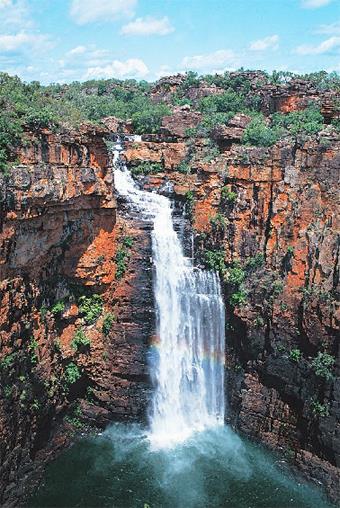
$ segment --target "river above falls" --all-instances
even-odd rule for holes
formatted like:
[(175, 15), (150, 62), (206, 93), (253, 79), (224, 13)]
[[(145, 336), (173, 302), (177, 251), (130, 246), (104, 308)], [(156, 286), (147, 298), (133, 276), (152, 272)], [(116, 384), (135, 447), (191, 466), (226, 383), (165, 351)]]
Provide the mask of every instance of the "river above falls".
[(228, 427), (217, 427), (194, 434), (190, 439), (171, 448), (154, 450), (146, 434), (141, 427), (115, 424), (99, 436), (82, 439), (62, 454), (48, 466), (43, 483), (26, 506), (30, 508), (68, 507), (154, 508), (287, 508), (331, 508), (319, 490), (298, 480), (289, 470), (285, 462), (256, 444), (243, 440)]

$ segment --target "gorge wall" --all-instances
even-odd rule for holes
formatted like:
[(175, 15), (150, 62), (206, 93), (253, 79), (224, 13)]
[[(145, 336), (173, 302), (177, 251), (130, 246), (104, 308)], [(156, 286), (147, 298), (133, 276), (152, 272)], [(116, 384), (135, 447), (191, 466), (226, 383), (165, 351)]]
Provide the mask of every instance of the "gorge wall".
[[(338, 271), (339, 256), (337, 207), (340, 158), (340, 136), (331, 126), (317, 135), (284, 139), (268, 148), (246, 146), (239, 143), (249, 118), (242, 113), (212, 132), (213, 146), (209, 138), (189, 133), (200, 122), (201, 114), (184, 105), (163, 119), (161, 134), (144, 134), (140, 142), (126, 140), (124, 158), (143, 188), (167, 193), (186, 208), (187, 228), (194, 236), (196, 263), (220, 270), (227, 310), (227, 420), (240, 431), (280, 451), (311, 478), (325, 486), (333, 500), (339, 497), (340, 413)], [(150, 388), (146, 353), (155, 336), (150, 235), (149, 226), (130, 213), (114, 194), (114, 172), (105, 143), (116, 131), (131, 132), (131, 124), (108, 118), (99, 126), (82, 125), (79, 130), (55, 133), (45, 129), (26, 133), (26, 143), (18, 149), (18, 160), (9, 177), (0, 177), (0, 328), (0, 504), (15, 505), (23, 496), (39, 465), (72, 439), (72, 433), (93, 425), (104, 428), (111, 420), (145, 420)], [(314, 89), (298, 83), (290, 88), (262, 87), (259, 91), (263, 112), (290, 111), (305, 107), (308, 98), (319, 102), (327, 122), (336, 114), (327, 95), (321, 99)], [(154, 86), (153, 100), (163, 102), (182, 80), (174, 76)], [(201, 86), (188, 91), (192, 99), (220, 93), (217, 87)], [(327, 358), (336, 358), (336, 364), (327, 364)], [(153, 169), (145, 171), (144, 163)]]
[[(189, 123), (190, 112), (180, 108), (172, 117), (163, 121), (165, 135), (158, 138), (145, 136), (142, 143), (128, 145), (125, 155), (128, 163), (138, 175), (138, 166), (143, 161), (160, 164), (164, 170), (154, 174), (137, 176), (144, 188), (161, 190), (165, 183), (171, 184), (174, 196), (189, 207), (195, 239), (197, 262), (218, 268), (223, 264), (222, 273), (227, 309), (227, 381), (226, 392), (229, 403), (227, 418), (236, 428), (278, 450), (331, 492), (334, 500), (339, 494), (339, 376), (339, 308), (337, 303), (339, 278), (338, 205), (338, 184), (340, 161), (340, 142), (338, 134), (331, 130), (321, 133), (313, 138), (293, 142), (281, 141), (272, 148), (245, 147), (238, 144), (247, 119), (241, 115), (230, 121), (230, 127), (216, 133), (220, 146), (220, 155), (209, 156), (210, 145), (205, 138), (189, 139), (180, 127)], [(337, 358), (334, 374), (322, 377), (316, 374), (316, 358), (329, 358)], [(190, 163), (190, 173), (183, 172), (183, 163)], [(193, 114), (191, 121), (193, 127), (197, 121)]]
[[(143, 419), (146, 405), (143, 394), (148, 385), (145, 348), (153, 326), (153, 310), (151, 280), (146, 267), (150, 254), (149, 235), (137, 220), (133, 223), (116, 214), (117, 205), (113, 192), (113, 174), (104, 140), (108, 133), (106, 129), (83, 126), (80, 131), (55, 134), (46, 130), (27, 134), (27, 143), (18, 152), (19, 163), (8, 178), (0, 180), (1, 211), (0, 250), (1, 351), (0, 362), (1, 390), (0, 407), (0, 505), (10, 505), (20, 499), (37, 466), (58, 448), (68, 442), (74, 430), (93, 424), (102, 428), (114, 419)], [(128, 237), (129, 252), (117, 278), (117, 252), (122, 251)], [(86, 311), (86, 304), (98, 306), (96, 323)]]

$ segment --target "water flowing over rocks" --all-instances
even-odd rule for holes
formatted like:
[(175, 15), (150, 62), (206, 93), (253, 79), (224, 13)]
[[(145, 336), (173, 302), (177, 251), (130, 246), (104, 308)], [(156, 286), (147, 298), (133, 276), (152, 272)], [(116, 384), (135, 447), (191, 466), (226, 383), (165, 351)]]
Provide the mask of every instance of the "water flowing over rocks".
[[(161, 134), (143, 134), (140, 142), (126, 139), (124, 157), (130, 170), (145, 162), (159, 163), (159, 171), (135, 177), (144, 190), (158, 190), (186, 208), (185, 227), (194, 233), (195, 264), (201, 266), (207, 251), (221, 252), (226, 268), (221, 280), (226, 312), (226, 419), (237, 429), (279, 451), (311, 479), (325, 486), (333, 501), (340, 498), (339, 306), (338, 182), (340, 163), (340, 136), (331, 126), (314, 136), (285, 138), (269, 148), (243, 146), (239, 142), (248, 119), (241, 114), (213, 132), (220, 151), (211, 155), (206, 137), (190, 137), (187, 132), (198, 125), (200, 114), (182, 106), (163, 119)], [(132, 122), (122, 122), (110, 117), (101, 128), (85, 125), (78, 130), (56, 133), (46, 130), (27, 132), (28, 142), (17, 151), (18, 162), (9, 177), (0, 177), (0, 276), (1, 325), (0, 456), (0, 504), (13, 506), (19, 502), (38, 467), (72, 440), (74, 425), (63, 418), (79, 413), (80, 424), (103, 428), (112, 420), (146, 421), (152, 390), (148, 364), (149, 345), (157, 341), (152, 279), (151, 226), (130, 209), (115, 192), (113, 167), (104, 140), (118, 134), (132, 134)], [(261, 97), (261, 108), (265, 113), (297, 111), (313, 99), (320, 104), (326, 123), (338, 117), (331, 91), (322, 94), (309, 83), (297, 79), (283, 85), (263, 84), (262, 73), (251, 73), (251, 93)], [(96, 324), (84, 323), (77, 293), (101, 295), (103, 311)], [(154, 102), (165, 102), (183, 83), (183, 75), (160, 79), (151, 92)], [(320, 351), (336, 358), (331, 378), (317, 376), (312, 364)], [(200, 86), (191, 88), (189, 95), (194, 104), (200, 97), (221, 93), (219, 87)], [(74, 333), (81, 326), (90, 340), (90, 348), (77, 351), (72, 347)], [(65, 394), (65, 373), (71, 364), (79, 366), (80, 377)], [(237, 267), (243, 272), (242, 291), (230, 282), (230, 269)], [(107, 335), (102, 332), (104, 315), (112, 313), (115, 318)], [(124, 249), (128, 250), (121, 273), (117, 260)], [(241, 291), (243, 300), (239, 305), (233, 295)], [(56, 313), (54, 305), (62, 300), (65, 306)], [(315, 412), (316, 402), (324, 408), (324, 414)], [(182, 163), (191, 166), (189, 171), (183, 170)]]

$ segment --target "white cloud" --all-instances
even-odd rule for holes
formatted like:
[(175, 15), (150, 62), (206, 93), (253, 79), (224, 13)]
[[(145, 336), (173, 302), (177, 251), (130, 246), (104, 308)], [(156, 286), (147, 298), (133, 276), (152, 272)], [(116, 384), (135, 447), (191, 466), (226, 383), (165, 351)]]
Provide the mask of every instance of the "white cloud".
[(315, 29), (315, 33), (319, 34), (332, 35), (336, 34), (334, 35), (340, 34), (340, 21), (329, 24), (320, 25), (316, 31)]
[(231, 50), (218, 50), (212, 53), (192, 56), (187, 56), (183, 58), (182, 62), (182, 66), (186, 69), (202, 70), (207, 69), (217, 68), (225, 65), (234, 63), (235, 57), (235, 53)]
[(72, 0), (70, 13), (75, 22), (80, 25), (98, 21), (112, 21), (126, 16), (130, 16), (134, 15), (134, 10), (137, 4), (137, 0)]
[(123, 26), (120, 33), (124, 35), (139, 35), (143, 36), (152, 35), (159, 35), (163, 36), (173, 32), (174, 28), (171, 24), (169, 20), (166, 16), (162, 18), (157, 18), (150, 16), (143, 18), (138, 18)]
[(84, 79), (103, 78), (143, 78), (149, 74), (149, 70), (145, 63), (140, 59), (136, 59), (132, 58), (125, 61), (115, 60), (108, 64), (103, 66), (99, 66), (89, 67), (85, 75)]
[(250, 50), (255, 51), (261, 51), (265, 50), (270, 49), (274, 50), (278, 48), (279, 36), (277, 35), (271, 35), (273, 36), (268, 36), (262, 39), (257, 40), (252, 42), (249, 47)]
[(302, 0), (302, 7), (307, 8), (312, 8), (310, 9), (322, 7), (327, 5), (331, 3), (334, 0)]
[(78, 55), (86, 53), (87, 49), (85, 46), (78, 46), (70, 50), (67, 54), (71, 56), (74, 55)]
[(0, 0), (1, 20), (0, 32), (6, 30), (11, 27), (16, 30), (22, 30), (30, 28), (34, 25), (33, 19), (31, 18), (30, 11), (27, 4), (26, 0)]
[(310, 45), (302, 45), (297, 47), (294, 52), (300, 55), (316, 55), (325, 53), (340, 46), (340, 37), (334, 36), (322, 42), (318, 45), (314, 46)]
[(43, 43), (46, 47), (46, 44), (50, 46), (47, 36), (38, 34), (30, 34), (21, 32), (13, 35), (3, 34), (5, 35), (0, 35), (0, 51), (7, 52), (14, 51), (28, 47), (34, 47), (41, 46)]

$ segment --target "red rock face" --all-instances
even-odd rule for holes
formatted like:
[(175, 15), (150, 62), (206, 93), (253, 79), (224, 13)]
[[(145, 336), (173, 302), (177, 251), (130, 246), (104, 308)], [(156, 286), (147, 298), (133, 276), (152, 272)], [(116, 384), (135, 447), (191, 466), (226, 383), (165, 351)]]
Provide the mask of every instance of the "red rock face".
[(177, 137), (182, 138), (188, 137), (188, 130), (196, 127), (200, 123), (202, 116), (200, 113), (196, 112), (190, 110), (190, 106), (184, 106), (174, 109), (173, 114), (169, 116), (165, 116), (162, 121), (162, 129), (166, 134)]
[[(18, 484), (30, 485), (32, 475), (41, 461), (68, 440), (63, 437), (53, 438), (54, 429), (58, 429), (65, 415), (72, 415), (76, 404), (82, 422), (104, 426), (114, 419), (144, 419), (149, 385), (145, 355), (148, 339), (153, 333), (153, 309), (151, 275), (145, 268), (150, 258), (150, 235), (139, 224), (116, 218), (116, 202), (113, 193), (113, 176), (103, 138), (107, 131), (83, 128), (78, 134), (67, 132), (58, 135), (45, 131), (38, 135), (26, 134), (31, 141), (18, 154), (20, 164), (13, 169), (10, 178), (0, 180), (1, 227), (0, 232), (0, 298), (1, 304), (0, 327), (0, 371), (1, 381), (0, 404), (0, 504), (13, 502), (24, 493), (17, 488)], [(100, 293), (103, 303), (103, 311), (95, 323), (85, 323), (80, 311), (79, 294)], [(122, 277), (117, 279), (116, 255), (127, 235), (133, 239)], [(73, 345), (75, 331), (82, 329), (91, 345), (77, 350)], [(114, 314), (114, 323), (105, 335), (102, 330), (106, 313)], [(78, 379), (70, 384), (67, 377), (69, 367), (77, 369)], [(52, 307), (60, 301), (64, 302), (62, 310), (55, 312)]]

